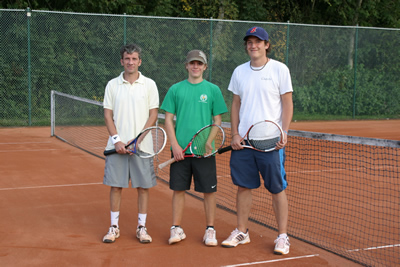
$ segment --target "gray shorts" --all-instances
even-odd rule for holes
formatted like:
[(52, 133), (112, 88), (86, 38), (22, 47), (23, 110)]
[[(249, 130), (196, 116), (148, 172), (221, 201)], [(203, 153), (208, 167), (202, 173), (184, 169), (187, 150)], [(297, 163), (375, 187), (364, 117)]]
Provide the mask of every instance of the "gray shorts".
[(114, 187), (129, 188), (129, 182), (131, 181), (132, 188), (150, 188), (156, 185), (156, 176), (154, 171), (153, 158), (148, 158), (144, 159), (139, 157), (135, 155), (130, 156), (130, 155), (113, 154), (106, 157), (103, 184), (108, 185)]

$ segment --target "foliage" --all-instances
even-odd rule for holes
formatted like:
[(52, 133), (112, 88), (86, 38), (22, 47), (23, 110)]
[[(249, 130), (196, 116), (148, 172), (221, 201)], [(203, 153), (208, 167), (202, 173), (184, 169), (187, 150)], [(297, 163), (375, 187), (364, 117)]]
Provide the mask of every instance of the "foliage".
[(0, 4), (1, 8), (25, 9), (29, 7), (33, 9), (42, 9), (54, 11), (69, 11), (85, 13), (119, 14), (176, 17), (205, 18), (213, 18), (254, 21), (285, 22), (332, 25), (353, 26), (358, 25), (362, 26), (377, 27), (400, 28), (400, 0), (381, 0), (369, 1), (355, 0), (351, 1), (345, 0), (278, 0), (274, 1), (260, 0), (198, 0), (194, 1), (184, 0), (156, 0), (152, 1), (140, 0), (71, 0), (67, 1), (45, 0), (33, 0), (29, 1), (13, 0), (3, 0)]
[(308, 86), (296, 87), (294, 98), (295, 113), (308, 114), (352, 116), (354, 109), (358, 117), (359, 116), (371, 115), (376, 116), (398, 116), (400, 113), (400, 107), (397, 100), (400, 99), (400, 91), (398, 85), (398, 80), (386, 79), (387, 76), (381, 72), (377, 73), (374, 69), (367, 69), (361, 64), (358, 69), (357, 88), (354, 88), (354, 75), (353, 71), (346, 68), (333, 69), (322, 74)]
[[(28, 31), (26, 11), (0, 11), (0, 39), (9, 41), (0, 43), (0, 125), (8, 125), (13, 120), (16, 125), (26, 125), (31, 111), (34, 126), (50, 120), (50, 91), (55, 90), (74, 95), (97, 100), (102, 99), (107, 81), (119, 75), (122, 70), (119, 61), (119, 48), (125, 42), (134, 42), (143, 47), (143, 62), (140, 68), (142, 73), (156, 81), (162, 101), (169, 87), (173, 84), (188, 77), (183, 63), (188, 50), (201, 49), (208, 55), (209, 63), (205, 78), (219, 86), (229, 107), (232, 95), (227, 89), (234, 68), (249, 60), (243, 45), (243, 35), (249, 27), (256, 25), (264, 27), (269, 33), (272, 46), (270, 57), (287, 64), (291, 72), (294, 88), (295, 113), (314, 117), (322, 115), (343, 117), (354, 116), (371, 116), (398, 117), (400, 113), (398, 100), (400, 96), (400, 50), (395, 49), (400, 40), (399, 31), (367, 28), (314, 26), (283, 23), (263, 23), (220, 20), (179, 19), (152, 17), (58, 13), (34, 11), (29, 19), (30, 27)], [(30, 65), (28, 65), (28, 32), (30, 37)], [(349, 65), (349, 58), (356, 61)], [(27, 82), (30, 73), (32, 83)], [(172, 0), (163, 2), (173, 4)], [(31, 94), (31, 106), (28, 105)], [(229, 119), (228, 113), (224, 119)]]

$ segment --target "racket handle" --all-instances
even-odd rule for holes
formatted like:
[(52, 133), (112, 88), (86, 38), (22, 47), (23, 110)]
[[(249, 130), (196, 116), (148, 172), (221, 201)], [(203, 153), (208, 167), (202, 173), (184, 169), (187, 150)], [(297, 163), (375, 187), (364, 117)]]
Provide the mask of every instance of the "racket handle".
[(114, 149), (110, 150), (105, 150), (103, 153), (105, 156), (116, 153), (116, 150)]
[(221, 154), (226, 152), (232, 150), (232, 146), (229, 146), (222, 148), (218, 150), (218, 154)]
[(162, 169), (167, 166), (175, 162), (175, 159), (173, 158), (170, 159), (158, 165), (158, 168), (161, 169)]

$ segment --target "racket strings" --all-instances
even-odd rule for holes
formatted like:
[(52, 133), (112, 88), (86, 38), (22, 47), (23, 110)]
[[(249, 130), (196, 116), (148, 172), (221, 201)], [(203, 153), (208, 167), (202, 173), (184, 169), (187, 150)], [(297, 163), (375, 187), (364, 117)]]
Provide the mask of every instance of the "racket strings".
[(249, 144), (254, 148), (261, 151), (269, 151), (275, 149), (276, 145), (281, 139), (281, 131), (279, 127), (275, 123), (267, 121), (263, 121), (254, 125), (250, 130), (247, 136), (247, 140)]
[(221, 146), (223, 145), (225, 138), (224, 132), (220, 127), (216, 126), (211, 126), (203, 129), (195, 136), (192, 143), (190, 148), (192, 153), (197, 156), (206, 157), (210, 156), (216, 153)]
[(280, 140), (279, 136), (274, 138), (261, 140), (251, 139), (248, 140), (249, 144), (253, 147), (259, 150), (264, 150), (264, 151), (272, 149), (276, 147), (276, 145)]
[(162, 151), (166, 143), (166, 134), (161, 128), (157, 127), (155, 128), (151, 128), (145, 131), (139, 136), (137, 141), (136, 144), (136, 154), (141, 157), (149, 157), (153, 156), (157, 154)]

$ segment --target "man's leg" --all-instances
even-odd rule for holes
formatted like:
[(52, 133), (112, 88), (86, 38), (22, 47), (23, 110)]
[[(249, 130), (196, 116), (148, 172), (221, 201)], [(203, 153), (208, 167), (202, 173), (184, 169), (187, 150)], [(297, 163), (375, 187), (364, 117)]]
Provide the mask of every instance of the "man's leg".
[(111, 225), (108, 232), (103, 238), (103, 242), (108, 243), (112, 243), (116, 241), (114, 240), (120, 236), (119, 223), (119, 215), (121, 200), (122, 192), (122, 188), (116, 187), (111, 187), (110, 190), (110, 199), (111, 221)]
[(252, 203), (252, 193), (251, 189), (240, 187), (238, 187), (237, 194), (237, 229), (242, 232), (246, 234), (248, 227), (248, 220), (251, 209)]
[(214, 226), (216, 210), (216, 193), (212, 192), (214, 193), (204, 193), (204, 207), (206, 219), (206, 225), (209, 226)]
[(169, 244), (173, 244), (181, 241), (186, 238), (186, 236), (183, 230), (180, 226), (183, 216), (184, 207), (185, 203), (185, 191), (174, 191), (173, 193), (172, 204), (172, 227), (170, 231), (170, 233)]
[(149, 189), (145, 188), (137, 188), (138, 198), (138, 227), (136, 231), (136, 236), (142, 244), (143, 243), (148, 243), (152, 242), (152, 238), (151, 237), (147, 232), (146, 223), (148, 207), (149, 197)]
[(217, 246), (218, 242), (216, 238), (216, 231), (214, 228), (215, 217), (216, 211), (216, 193), (214, 192), (212, 193), (204, 193), (204, 207), (206, 219), (206, 229), (205, 234), (203, 238), (203, 242), (204, 242), (206, 246)]
[(288, 213), (288, 202), (287, 197), (285, 191), (283, 191), (277, 194), (272, 194), (272, 201), (278, 227), (278, 236), (275, 242), (275, 246), (274, 253), (281, 255), (289, 253), (290, 246), (289, 239), (287, 235)]
[(235, 247), (240, 244), (246, 244), (250, 242), (250, 238), (248, 232), (248, 220), (251, 208), (252, 202), (252, 193), (251, 189), (246, 188), (242, 187), (238, 187), (237, 196), (237, 200), (236, 204), (237, 208), (237, 227), (231, 234), (227, 239), (222, 242), (222, 246), (229, 248)]
[(272, 202), (278, 227), (278, 233), (280, 234), (287, 233), (288, 215), (288, 202), (287, 197), (285, 191), (283, 191), (277, 194), (272, 194)]
[(111, 187), (110, 192), (110, 208), (112, 212), (119, 212), (120, 208), (122, 192), (122, 188), (116, 187)]

